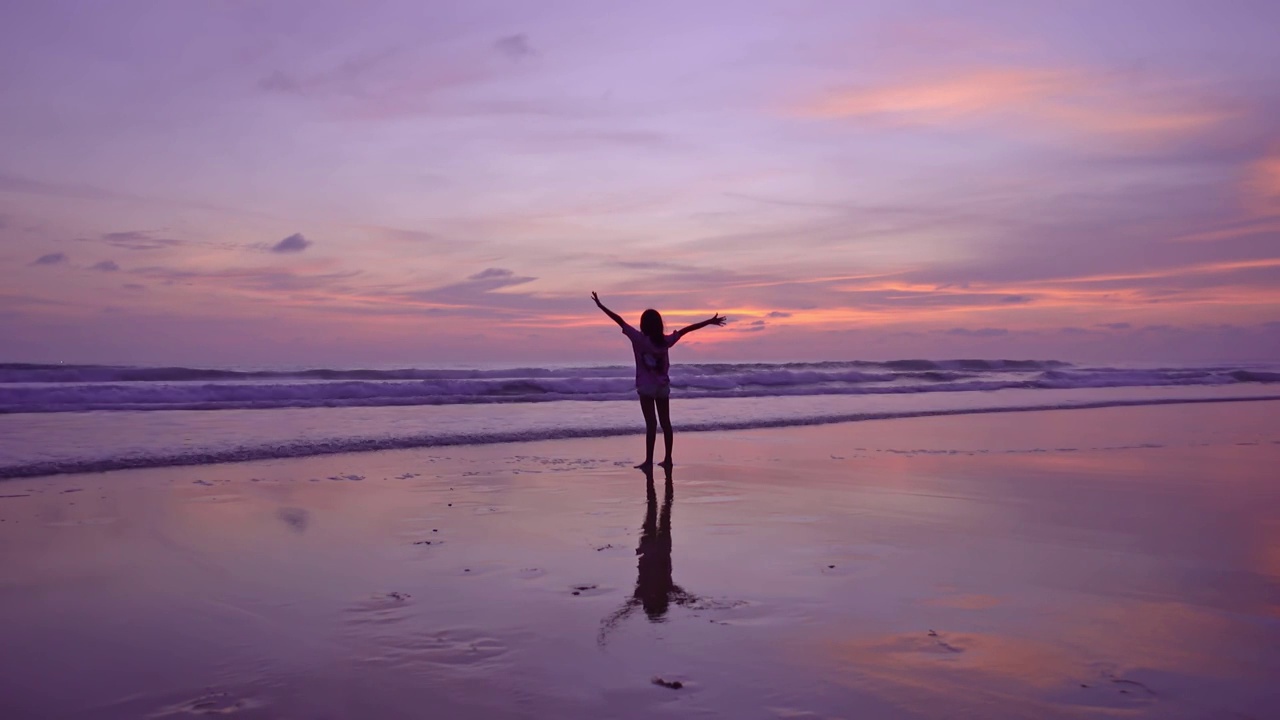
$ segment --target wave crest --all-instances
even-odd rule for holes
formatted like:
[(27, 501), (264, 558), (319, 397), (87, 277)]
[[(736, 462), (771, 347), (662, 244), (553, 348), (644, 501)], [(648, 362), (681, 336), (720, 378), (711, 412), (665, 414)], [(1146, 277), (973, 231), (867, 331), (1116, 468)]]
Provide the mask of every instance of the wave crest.
[[(199, 410), (514, 403), (529, 403), (564, 400), (607, 401), (630, 398), (634, 391), (633, 369), (620, 365), (541, 368), (477, 369), (422, 368), (382, 369), (228, 370), (173, 367), (147, 368), (125, 366), (0, 364), (0, 414), (131, 410)], [(885, 361), (841, 361), (802, 363), (689, 363), (672, 368), (672, 386), (680, 397), (703, 398), (968, 392), (1013, 388), (1050, 389), (1211, 385), (1280, 382), (1280, 373), (1255, 367), (1229, 366), (1157, 368), (1086, 367), (1055, 360), (906, 360)]]

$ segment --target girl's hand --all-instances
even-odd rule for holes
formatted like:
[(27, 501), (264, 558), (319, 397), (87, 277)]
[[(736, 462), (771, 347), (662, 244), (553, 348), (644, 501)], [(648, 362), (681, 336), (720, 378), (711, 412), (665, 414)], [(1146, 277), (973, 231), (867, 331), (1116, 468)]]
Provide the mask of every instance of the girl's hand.
[(601, 302), (596, 292), (592, 291), (591, 296), (598, 308), (608, 316), (621, 327), (625, 330), (629, 327), (621, 317), (604, 306)]
[(709, 324), (713, 324), (719, 326), (723, 326), (726, 322), (726, 318), (717, 313), (711, 319), (707, 321)]

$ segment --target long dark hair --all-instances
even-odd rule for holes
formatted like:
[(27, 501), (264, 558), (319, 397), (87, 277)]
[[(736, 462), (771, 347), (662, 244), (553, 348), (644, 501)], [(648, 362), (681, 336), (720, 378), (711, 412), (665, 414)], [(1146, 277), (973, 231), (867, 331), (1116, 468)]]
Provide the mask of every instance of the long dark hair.
[(666, 343), (664, 332), (664, 326), (662, 318), (660, 314), (657, 310), (651, 308), (645, 310), (642, 314), (640, 320), (640, 330), (651, 342), (657, 348), (666, 348)]

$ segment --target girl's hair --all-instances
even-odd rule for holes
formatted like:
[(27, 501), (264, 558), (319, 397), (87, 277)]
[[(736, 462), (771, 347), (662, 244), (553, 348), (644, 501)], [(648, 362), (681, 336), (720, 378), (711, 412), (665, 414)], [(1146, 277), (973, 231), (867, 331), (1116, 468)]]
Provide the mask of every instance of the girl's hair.
[(654, 309), (646, 309), (642, 314), (640, 320), (640, 330), (651, 342), (656, 348), (666, 348), (666, 343), (664, 333), (664, 326), (662, 318), (659, 312)]

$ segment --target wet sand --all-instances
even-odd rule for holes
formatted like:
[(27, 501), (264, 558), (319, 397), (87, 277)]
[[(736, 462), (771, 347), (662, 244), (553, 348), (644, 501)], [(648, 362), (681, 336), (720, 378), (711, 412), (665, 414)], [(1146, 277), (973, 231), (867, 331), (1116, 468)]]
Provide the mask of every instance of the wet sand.
[(804, 428), (677, 435), (677, 465), (668, 488), (660, 471), (651, 490), (633, 464), (641, 440), (631, 437), (376, 453), (0, 482), (0, 718), (145, 718), (215, 716), (246, 718), (1219, 718), (1280, 717), (1280, 402), (1259, 402), (907, 419)]

